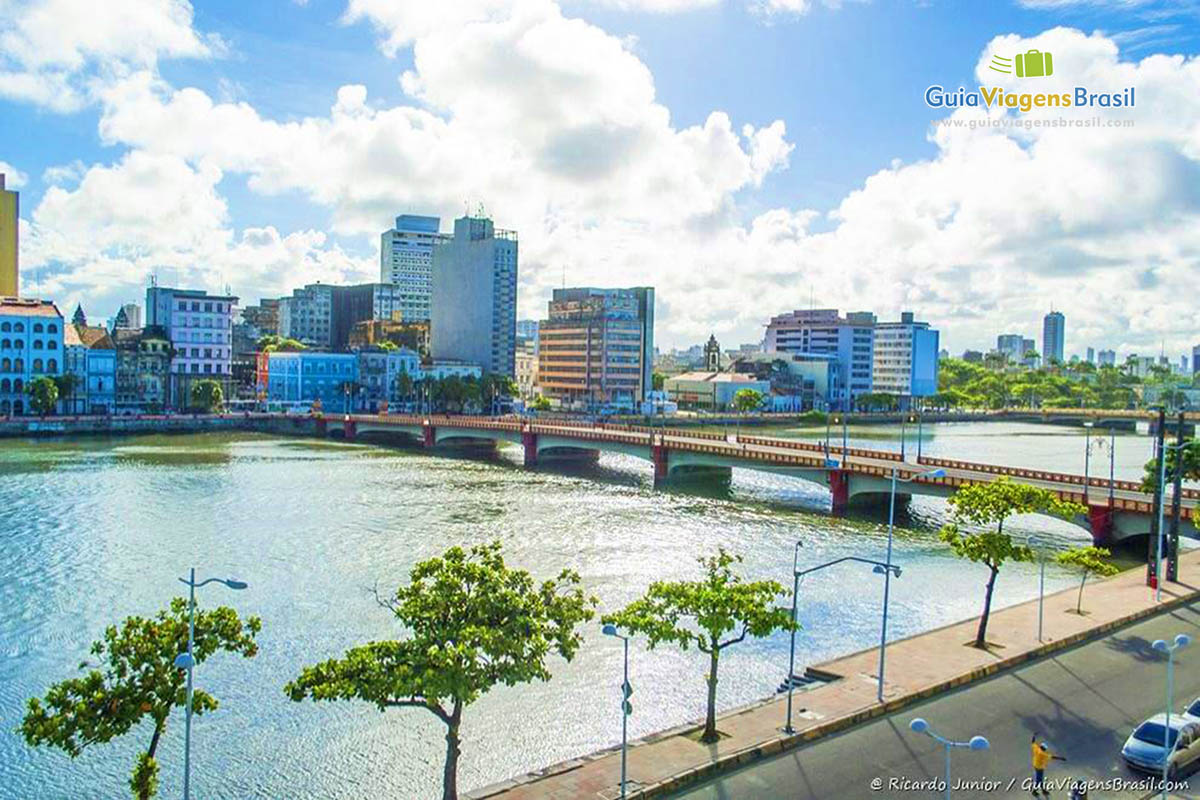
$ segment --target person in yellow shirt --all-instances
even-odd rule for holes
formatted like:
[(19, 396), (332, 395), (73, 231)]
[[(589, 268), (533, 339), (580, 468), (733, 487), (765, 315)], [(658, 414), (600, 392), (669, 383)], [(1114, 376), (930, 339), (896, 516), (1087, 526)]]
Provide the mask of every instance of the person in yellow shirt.
[(1049, 798), (1049, 792), (1045, 787), (1045, 771), (1051, 760), (1058, 760), (1065, 761), (1066, 759), (1051, 752), (1045, 741), (1038, 743), (1036, 731), (1031, 739), (1031, 758), (1034, 775), (1032, 794), (1036, 797), (1039, 793)]

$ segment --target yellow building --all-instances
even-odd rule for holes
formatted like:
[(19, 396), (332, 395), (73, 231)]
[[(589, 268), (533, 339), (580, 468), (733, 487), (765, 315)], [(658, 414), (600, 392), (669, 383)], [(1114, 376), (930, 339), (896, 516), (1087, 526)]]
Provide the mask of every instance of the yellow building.
[(5, 190), (5, 175), (0, 173), (0, 296), (18, 297), (18, 236), (19, 196), (16, 191)]

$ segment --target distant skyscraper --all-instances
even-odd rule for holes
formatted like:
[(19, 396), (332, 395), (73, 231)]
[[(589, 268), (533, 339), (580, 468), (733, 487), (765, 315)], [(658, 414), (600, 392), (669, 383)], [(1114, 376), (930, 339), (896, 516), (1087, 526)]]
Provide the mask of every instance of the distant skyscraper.
[(1116, 366), (1116, 354), (1114, 350), (1101, 350), (1098, 354), (1098, 362), (1099, 366)]
[(1086, 360), (1088, 363), (1095, 364), (1095, 351), (1093, 347), (1086, 347)]
[(910, 398), (929, 396), (938, 392), (938, 368), (939, 332), (930, 328), (929, 323), (916, 321), (912, 312), (902, 312), (900, 322), (881, 322), (876, 325), (873, 349), (873, 392), (897, 395), (903, 408), (908, 408)]
[(455, 220), (453, 237), (437, 243), (434, 248), (431, 305), (431, 349), (434, 360), (460, 360), (478, 364), (487, 372), (515, 377), (516, 301), (518, 266), (518, 244), (516, 232), (495, 229), (491, 219), (465, 216)]
[(381, 237), (380, 268), (380, 282), (396, 285), (400, 296), (399, 309), (404, 322), (425, 321), (430, 320), (430, 303), (432, 284), (432, 258), (434, 245), (448, 237), (439, 233), (440, 217), (401, 215), (396, 218), (394, 229), (384, 232)]
[(19, 258), (19, 193), (5, 189), (5, 175), (0, 172), (0, 296), (14, 297), (18, 296)]
[(764, 339), (764, 352), (808, 353), (834, 355), (838, 363), (835, 386), (830, 389), (830, 401), (837, 410), (851, 409), (854, 397), (872, 392), (872, 384), (874, 356), (875, 316), (868, 312), (851, 312), (840, 318), (837, 309), (798, 310), (771, 318)]
[(1200, 373), (1200, 345), (1194, 345), (1192, 352), (1192, 373), (1196, 374)]
[(227, 295), (210, 295), (204, 290), (175, 289), (151, 285), (146, 292), (145, 319), (147, 326), (160, 325), (174, 350), (167, 401), (177, 408), (190, 406), (190, 387), (197, 380), (212, 379), (221, 382), (225, 397), (231, 397), (232, 324), (238, 297)]
[(1042, 353), (1043, 363), (1048, 364), (1053, 361), (1063, 362), (1064, 356), (1065, 332), (1065, 316), (1060, 312), (1052, 311), (1044, 317)]
[(135, 303), (129, 303), (121, 306), (113, 322), (113, 329), (139, 329), (143, 327), (142, 322), (142, 307)]
[(1002, 334), (997, 337), (997, 350), (1005, 355), (1013, 362), (1018, 362), (1023, 359), (1024, 355), (1023, 343), (1024, 341), (1022, 336), (1018, 334)]
[(626, 289), (586, 288), (555, 289), (548, 310), (548, 318), (539, 325), (538, 381), (544, 393), (566, 404), (612, 404), (637, 409), (652, 389), (652, 368), (654, 309), (654, 289), (647, 286)]

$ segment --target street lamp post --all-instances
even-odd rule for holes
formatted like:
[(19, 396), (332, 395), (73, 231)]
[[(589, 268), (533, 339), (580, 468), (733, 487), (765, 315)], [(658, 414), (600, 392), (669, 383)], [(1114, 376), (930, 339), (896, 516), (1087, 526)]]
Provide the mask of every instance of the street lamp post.
[(178, 669), (187, 669), (185, 721), (185, 762), (183, 796), (185, 800), (190, 800), (190, 736), (193, 700), (193, 676), (195, 664), (194, 653), (195, 589), (211, 583), (220, 583), (233, 590), (245, 590), (247, 583), (233, 579), (209, 578), (197, 584), (195, 576), (195, 568), (191, 568), (188, 579), (179, 578), (180, 581), (189, 587), (189, 614), (188, 647), (187, 652), (178, 655), (173, 663)]
[[(1038, 611), (1038, 640), (1040, 644), (1043, 640), (1044, 598), (1045, 578), (1045, 559), (1044, 554), (1039, 548), (1038, 552), (1039, 570), (1039, 588)], [(1034, 543), (1034, 537), (1028, 536), (1026, 542), (1027, 545), (1032, 551)]]
[(1174, 660), (1175, 652), (1188, 646), (1192, 640), (1187, 634), (1178, 634), (1169, 646), (1165, 640), (1156, 640), (1151, 646), (1156, 651), (1166, 653), (1168, 658), (1166, 693), (1166, 715), (1164, 729), (1164, 755), (1162, 775), (1162, 799), (1167, 800), (1167, 782), (1171, 755), (1173, 755), (1174, 747), (1170, 740), (1170, 717), (1173, 704), (1174, 678)]
[[(898, 468), (893, 465), (891, 477), (891, 489), (890, 493), (887, 548), (886, 559), (883, 570), (884, 578), (884, 594), (879, 661), (879, 670), (877, 696), (878, 702), (883, 703), (884, 675), (890, 589), (890, 579), (893, 569), (892, 561), (894, 530), (894, 518), (897, 483), (910, 483), (922, 478), (939, 478), (945, 475), (944, 469), (937, 469), (912, 475), (905, 479), (898, 479)], [(895, 572), (899, 577), (899, 571), (897, 567)]]
[(1085, 468), (1084, 495), (1085, 505), (1089, 505), (1090, 489), (1090, 472), (1089, 474), (1091, 445), (1090, 434), (1094, 423), (1090, 422), (1084, 422), (1085, 432)]
[(1173, 444), (1164, 442), (1162, 444), (1163, 451), (1160, 460), (1160, 467), (1158, 489), (1160, 499), (1158, 503), (1158, 522), (1156, 530), (1157, 537), (1154, 575), (1155, 579), (1155, 603), (1161, 602), (1162, 581), (1163, 541), (1164, 512), (1166, 501), (1166, 488), (1165, 481), (1168, 456), (1171, 450), (1181, 450), (1189, 445), (1191, 441)]
[(943, 745), (945, 752), (945, 799), (950, 800), (951, 796), (951, 749), (955, 747), (966, 748), (975, 751), (984, 751), (989, 749), (990, 745), (986, 738), (978, 735), (965, 742), (953, 741), (945, 738), (932, 731), (924, 718), (915, 718), (910, 723), (910, 729), (917, 733), (924, 733)]
[(922, 453), (922, 439), (923, 435), (922, 431), (923, 423), (923, 416), (919, 410), (916, 415), (918, 428), (917, 437), (917, 463), (921, 463)]
[(606, 635), (619, 638), (623, 641), (624, 655), (624, 663), (622, 691), (623, 695), (622, 706), (622, 734), (621, 759), (620, 798), (624, 799), (626, 795), (627, 779), (627, 722), (632, 710), (629, 698), (633, 692), (629, 682), (629, 637), (619, 634), (615, 625), (605, 624), (601, 631)]

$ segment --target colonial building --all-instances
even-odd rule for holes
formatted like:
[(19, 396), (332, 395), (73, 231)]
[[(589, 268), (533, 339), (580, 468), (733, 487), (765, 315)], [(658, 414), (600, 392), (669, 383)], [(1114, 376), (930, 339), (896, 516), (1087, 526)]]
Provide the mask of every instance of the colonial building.
[(63, 363), (64, 324), (61, 314), (52, 301), (3, 297), (0, 301), (0, 416), (31, 414), (27, 389), (32, 380), (41, 376), (53, 377), (61, 374)]

